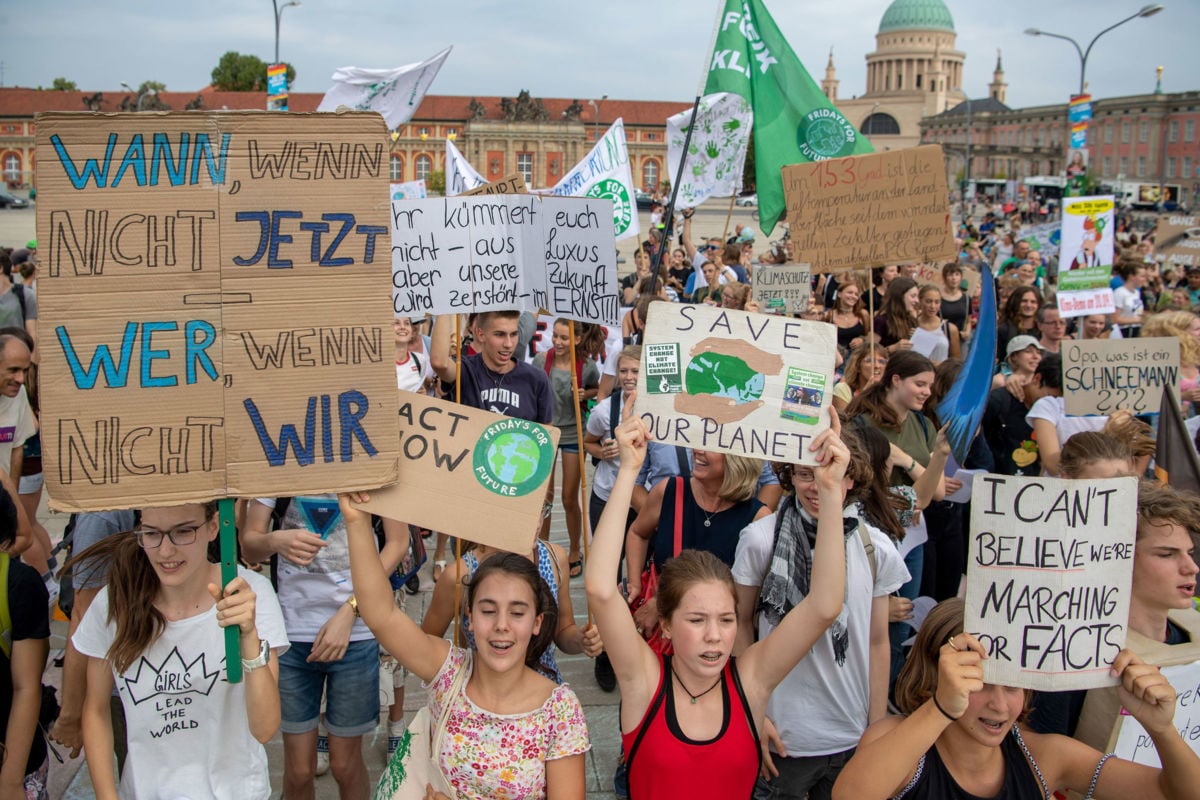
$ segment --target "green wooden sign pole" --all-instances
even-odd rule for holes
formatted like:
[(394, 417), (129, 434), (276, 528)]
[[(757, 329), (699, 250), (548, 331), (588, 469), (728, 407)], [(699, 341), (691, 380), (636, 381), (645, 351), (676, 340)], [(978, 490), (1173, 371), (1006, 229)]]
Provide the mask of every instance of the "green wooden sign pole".
[[(221, 581), (224, 588), (237, 576), (237, 551), (235, 515), (235, 502), (231, 497), (219, 500), (219, 533), (221, 564)], [(240, 638), (240, 629), (236, 626), (225, 627), (225, 644), (228, 682), (232, 684), (240, 683), (242, 679), (242, 668)]]

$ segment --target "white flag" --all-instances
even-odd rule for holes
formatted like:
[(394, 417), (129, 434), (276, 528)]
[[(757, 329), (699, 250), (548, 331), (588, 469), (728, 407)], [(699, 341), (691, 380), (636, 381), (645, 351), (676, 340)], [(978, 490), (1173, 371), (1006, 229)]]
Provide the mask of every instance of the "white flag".
[(354, 67), (338, 68), (333, 75), (334, 85), (325, 95), (318, 107), (318, 111), (334, 111), (341, 105), (352, 109), (375, 111), (382, 115), (389, 129), (394, 129), (411, 119), (452, 48), (449, 47), (427, 60), (393, 69), (366, 69)]
[[(685, 171), (680, 181), (677, 206), (683, 208), (694, 208), (712, 196), (732, 196), (740, 192), (753, 114), (750, 104), (740, 95), (724, 92), (705, 96), (701, 99), (687, 154)], [(691, 122), (692, 110), (688, 109), (669, 118), (667, 124), (669, 176), (677, 176), (688, 126)]]
[(452, 141), (447, 138), (445, 144), (445, 196), (454, 196), (486, 184), (486, 179), (474, 169)]
[(639, 235), (639, 223), (628, 149), (622, 119), (618, 118), (583, 161), (574, 167), (551, 191), (554, 195), (601, 198), (609, 199), (613, 203), (615, 240)]

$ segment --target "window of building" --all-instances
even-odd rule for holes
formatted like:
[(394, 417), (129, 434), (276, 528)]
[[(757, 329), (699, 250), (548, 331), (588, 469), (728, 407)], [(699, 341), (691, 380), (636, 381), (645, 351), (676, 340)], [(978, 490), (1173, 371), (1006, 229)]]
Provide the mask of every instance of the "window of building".
[(1038, 128), (1036, 132), (1034, 143), (1035, 147), (1042, 147), (1044, 143), (1044, 134), (1045, 132), (1043, 128)]
[(21, 160), (19, 154), (11, 153), (5, 156), (3, 168), (4, 179), (9, 182), (22, 183), (22, 177)]
[(1194, 140), (1195, 128), (1195, 124), (1194, 120), (1186, 120), (1184, 127), (1184, 142), (1191, 142)]
[(517, 153), (517, 171), (521, 174), (527, 185), (533, 185), (533, 154), (527, 152)]
[(1139, 128), (1139, 143), (1147, 143), (1149, 139), (1149, 130), (1150, 126), (1148, 121), (1141, 121)]
[(1103, 174), (1106, 176), (1111, 175), (1111, 158), (1106, 156), (1103, 160)]
[(1174, 178), (1176, 175), (1176, 158), (1173, 156), (1168, 156), (1166, 160), (1166, 178)]
[(1130, 143), (1130, 125), (1129, 121), (1122, 121), (1121, 128), (1121, 143)]
[(457, 137), (460, 133), (457, 128), (451, 127), (446, 130), (447, 137)]
[(1182, 166), (1181, 177), (1186, 179), (1194, 177), (1192, 167), (1192, 159), (1189, 155), (1182, 157)]
[(650, 192), (654, 192), (658, 185), (659, 175), (659, 165), (656, 159), (648, 159), (643, 166), (642, 185), (644, 190)]
[(861, 132), (867, 136), (876, 135), (900, 135), (900, 128), (896, 119), (889, 114), (881, 112), (877, 112), (868, 116), (861, 125)]
[(645, 135), (645, 139), (648, 141), (657, 141), (657, 133), (653, 132), (647, 132)]
[(1111, 121), (1110, 121), (1105, 124), (1104, 131), (1104, 144), (1112, 144), (1112, 137), (1113, 125)]
[(389, 180), (392, 182), (399, 182), (403, 181), (403, 173), (404, 163), (402, 158), (397, 155), (391, 155), (389, 162)]
[(1178, 121), (1174, 120), (1169, 122), (1168, 131), (1168, 141), (1173, 143), (1178, 141)]
[(1121, 157), (1119, 163), (1120, 167), (1119, 172), (1122, 177), (1129, 175), (1128, 166), (1128, 157)]
[(418, 137), (428, 137), (430, 134), (430, 129), (427, 127), (419, 127), (417, 133)]
[(431, 174), (432, 168), (432, 160), (430, 156), (426, 155), (418, 155), (415, 160), (415, 170), (417, 179), (427, 180)]
[(1146, 176), (1146, 156), (1138, 156), (1137, 161), (1137, 166), (1136, 177), (1142, 178)]

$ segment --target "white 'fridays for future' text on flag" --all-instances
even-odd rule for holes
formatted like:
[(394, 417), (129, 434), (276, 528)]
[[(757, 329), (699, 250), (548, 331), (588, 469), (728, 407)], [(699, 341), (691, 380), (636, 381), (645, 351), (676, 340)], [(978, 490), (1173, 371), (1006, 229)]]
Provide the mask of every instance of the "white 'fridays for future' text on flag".
[(622, 119), (618, 118), (597, 143), (590, 153), (551, 189), (553, 195), (610, 199), (613, 205), (615, 239), (619, 240), (640, 234), (629, 155)]
[(317, 111), (334, 111), (341, 105), (357, 110), (376, 111), (382, 115), (389, 129), (394, 129), (412, 118), (452, 48), (448, 47), (427, 60), (393, 69), (369, 69), (353, 67), (341, 67), (333, 73), (334, 86), (326, 93), (318, 107)]

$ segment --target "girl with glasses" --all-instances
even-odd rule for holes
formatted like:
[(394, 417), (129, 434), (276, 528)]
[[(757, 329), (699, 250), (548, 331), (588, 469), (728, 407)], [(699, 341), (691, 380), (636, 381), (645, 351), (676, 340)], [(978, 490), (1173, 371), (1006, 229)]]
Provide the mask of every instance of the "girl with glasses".
[[(125, 712), (129, 752), (120, 781), (121, 798), (171, 797), (268, 798), (271, 791), (264, 745), (280, 727), (277, 656), (288, 646), (280, 607), (267, 579), (244, 568), (222, 591), (220, 565), (210, 560), (209, 545), (218, 538), (217, 503), (144, 509), (138, 530), (108, 537), (73, 559), (70, 565), (107, 563), (109, 582), (96, 596), (71, 640), (78, 651), (87, 657), (87, 688), (83, 711), (83, 738), (93, 785), (100, 800), (117, 798), (119, 782), (108, 754), (114, 750), (109, 701), (115, 686)], [(232, 685), (226, 678), (224, 627), (238, 627), (244, 681)]]

